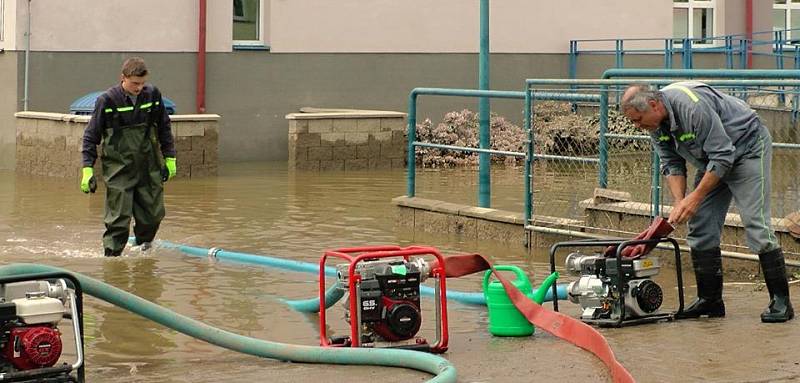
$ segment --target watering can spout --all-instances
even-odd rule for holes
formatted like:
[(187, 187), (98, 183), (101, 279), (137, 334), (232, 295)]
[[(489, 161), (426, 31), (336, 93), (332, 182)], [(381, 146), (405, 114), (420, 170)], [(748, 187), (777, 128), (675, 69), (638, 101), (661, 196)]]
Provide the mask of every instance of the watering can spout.
[(537, 289), (533, 293), (531, 299), (538, 304), (542, 304), (545, 300), (547, 293), (552, 287), (553, 284), (555, 283), (559, 276), (558, 272), (554, 272), (548, 276)]

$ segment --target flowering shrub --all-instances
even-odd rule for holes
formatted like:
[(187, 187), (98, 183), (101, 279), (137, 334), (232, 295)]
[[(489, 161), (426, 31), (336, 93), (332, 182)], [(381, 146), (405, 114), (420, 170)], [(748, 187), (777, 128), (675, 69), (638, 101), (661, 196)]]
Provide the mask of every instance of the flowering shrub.
[[(569, 103), (541, 102), (535, 105), (534, 123), (535, 137), (534, 149), (536, 153), (572, 156), (583, 156), (594, 155), (598, 152), (599, 120), (597, 116), (583, 116), (572, 112)], [(434, 127), (430, 119), (425, 120), (417, 125), (417, 141), (465, 147), (478, 147), (478, 135), (479, 129), (478, 114), (466, 109), (459, 112), (450, 112), (445, 115), (442, 121)], [(516, 152), (525, 152), (525, 143), (527, 135), (524, 129), (508, 121), (503, 117), (492, 114), (490, 125), (491, 149), (496, 150)], [(478, 154), (433, 148), (419, 147), (416, 152), (417, 163), (426, 167), (474, 166), (478, 164)], [(644, 134), (622, 116), (615, 111), (609, 111), (609, 132), (621, 134)], [(612, 149), (623, 150), (648, 150), (650, 145), (649, 141), (642, 141), (611, 139), (608, 144)], [(492, 162), (513, 166), (522, 164), (524, 158), (505, 156), (491, 156)]]
[[(433, 127), (430, 118), (417, 125), (417, 141), (474, 148), (479, 147), (479, 127), (478, 114), (466, 109), (459, 112), (450, 112), (445, 115), (441, 123)], [(522, 128), (509, 122), (502, 117), (492, 114), (490, 121), (490, 133), (491, 149), (507, 151), (524, 152), (525, 138), (526, 134)], [(443, 167), (477, 165), (478, 161), (478, 154), (458, 151), (444, 150), (435, 148), (419, 147), (416, 153), (417, 163), (427, 167)], [(491, 156), (492, 162), (502, 162), (509, 165), (521, 164), (522, 159), (508, 156)]]

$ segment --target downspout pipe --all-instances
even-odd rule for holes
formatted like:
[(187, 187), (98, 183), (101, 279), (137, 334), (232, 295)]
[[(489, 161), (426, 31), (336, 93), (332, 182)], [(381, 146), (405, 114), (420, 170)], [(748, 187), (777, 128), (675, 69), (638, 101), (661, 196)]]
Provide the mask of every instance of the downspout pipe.
[(53, 272), (70, 273), (78, 279), (85, 293), (189, 336), (234, 351), (255, 356), (293, 362), (330, 364), (387, 366), (419, 370), (434, 375), (428, 382), (457, 382), (456, 368), (447, 360), (434, 354), (408, 350), (379, 348), (320, 347), (280, 343), (248, 337), (217, 328), (167, 309), (156, 304), (90, 277), (52, 266), (36, 264), (12, 264), (0, 267), (0, 276), (25, 275)]
[(24, 80), (23, 110), (28, 112), (29, 106), (29, 83), (30, 61), (31, 37), (31, 0), (27, 0), (27, 23), (26, 42), (25, 57)]
[(746, 46), (747, 52), (747, 68), (752, 70), (752, 64), (753, 32), (753, 0), (745, 0), (745, 31), (747, 42)]
[(196, 109), (198, 114), (204, 114), (206, 111), (205, 105), (206, 71), (206, 37), (207, 15), (207, 0), (199, 0), (199, 17), (198, 24), (199, 28), (198, 35), (197, 71), (196, 98)]

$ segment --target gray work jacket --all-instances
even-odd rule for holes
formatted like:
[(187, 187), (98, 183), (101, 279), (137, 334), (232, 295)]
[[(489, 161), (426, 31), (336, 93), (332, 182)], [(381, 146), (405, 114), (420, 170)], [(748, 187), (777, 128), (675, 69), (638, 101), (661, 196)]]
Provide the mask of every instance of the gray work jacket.
[(661, 90), (661, 99), (668, 113), (668, 117), (662, 122), (660, 127), (651, 134), (656, 150), (661, 160), (661, 174), (666, 175), (686, 175), (686, 160), (700, 171), (711, 172), (722, 178), (728, 173), (736, 159), (743, 155), (753, 143), (754, 139), (764, 127), (755, 111), (745, 102), (735, 97), (722, 93), (703, 83), (695, 81), (673, 83)]

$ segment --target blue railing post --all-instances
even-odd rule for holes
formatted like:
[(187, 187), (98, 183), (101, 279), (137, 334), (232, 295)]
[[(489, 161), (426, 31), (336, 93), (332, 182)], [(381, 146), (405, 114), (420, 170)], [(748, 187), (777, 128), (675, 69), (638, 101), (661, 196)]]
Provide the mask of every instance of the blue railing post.
[(408, 130), (407, 139), (408, 152), (407, 157), (407, 197), (415, 197), (415, 177), (416, 173), (415, 148), (414, 143), (416, 140), (416, 116), (417, 106), (416, 104), (417, 96), (416, 92), (412, 91), (409, 96)]
[(661, 198), (660, 193), (661, 189), (660, 184), (660, 159), (658, 155), (655, 150), (655, 146), (652, 146), (651, 151), (652, 175), (651, 188), (651, 204), (652, 208), (651, 217), (655, 218), (655, 217), (660, 215), (661, 212), (660, 203)]
[[(490, 74), (489, 63), (489, 0), (480, 0), (480, 42), (479, 65), (479, 90), (489, 90), (489, 78)], [(490, 162), (491, 158), (488, 153), (479, 153), (479, 189), (478, 202), (480, 207), (489, 208), (491, 205), (491, 177)], [(481, 149), (490, 149), (490, 101), (488, 97), (483, 97), (479, 99), (479, 143)]]
[(624, 67), (623, 58), (623, 52), (624, 48), (623, 44), (624, 44), (622, 39), (617, 39), (615, 45), (615, 67), (618, 68), (622, 68)]
[(724, 48), (726, 63), (726, 69), (733, 69), (734, 64), (733, 63), (733, 45), (732, 36), (727, 35), (724, 39)]
[(693, 64), (692, 61), (692, 40), (688, 38), (683, 38), (683, 51), (682, 53), (683, 69), (692, 69)]
[(773, 48), (775, 53), (776, 63), (776, 69), (784, 69), (783, 60), (783, 41), (782, 37), (783, 35), (783, 31), (775, 31), (775, 43)]
[(608, 86), (603, 84), (600, 88), (600, 121), (599, 144), (599, 161), (600, 159), (598, 174), (599, 188), (607, 188), (608, 182), (608, 156), (607, 139), (606, 134), (608, 130), (608, 114), (609, 110), (608, 99)]
[[(578, 41), (574, 40), (570, 40), (569, 65), (569, 73), (570, 79), (576, 79), (577, 73), (577, 65), (578, 45)], [(573, 113), (577, 112), (577, 103), (574, 102), (570, 105)], [(574, 85), (570, 85), (570, 90), (574, 92), (577, 86)]]
[[(621, 39), (616, 39), (615, 62), (615, 68), (624, 68), (624, 63), (623, 59), (624, 55), (624, 41)], [(616, 100), (616, 105), (619, 105), (620, 101), (620, 97), (619, 86), (615, 86), (614, 89), (616, 90), (615, 94)]]
[(739, 55), (739, 69), (747, 69), (747, 65), (748, 65), (747, 61), (748, 49), (750, 42), (747, 38), (740, 40)]
[[(776, 69), (783, 70), (784, 68), (784, 41), (783, 37), (784, 35), (784, 31), (780, 30), (775, 32), (775, 37), (776, 37), (774, 49), (775, 49)], [(779, 102), (784, 105), (785, 101), (785, 95), (783, 91), (784, 89), (783, 87), (779, 87)]]
[(532, 174), (532, 163), (534, 155), (532, 112), (533, 105), (531, 91), (530, 87), (526, 85), (524, 119), (524, 124), (527, 134), (528, 141), (526, 147), (526, 155), (524, 169), (524, 179), (525, 207), (524, 222), (526, 227), (531, 224), (533, 211)]
[[(800, 97), (800, 88), (796, 87), (794, 89), (794, 96), (792, 99), (792, 118), (791, 120), (793, 124), (798, 121), (798, 117), (800, 106), (800, 100), (797, 99)], [(800, 45), (794, 45), (794, 70), (800, 69)]]
[(674, 41), (670, 38), (665, 39), (665, 53), (664, 57), (665, 57), (664, 65), (665, 69), (671, 69), (673, 66)]
[(570, 40), (569, 57), (569, 79), (576, 79), (577, 73), (577, 48), (578, 42), (575, 40)]

